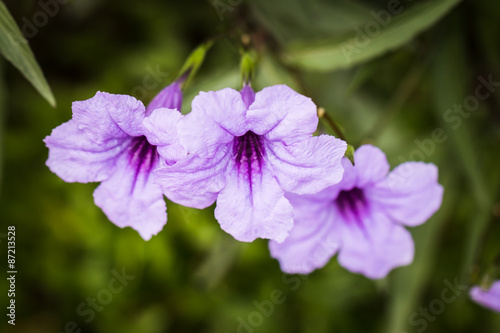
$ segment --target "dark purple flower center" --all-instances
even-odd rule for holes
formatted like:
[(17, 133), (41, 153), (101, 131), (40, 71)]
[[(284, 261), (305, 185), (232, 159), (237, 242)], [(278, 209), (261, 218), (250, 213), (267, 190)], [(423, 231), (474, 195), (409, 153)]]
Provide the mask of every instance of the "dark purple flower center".
[(252, 183), (252, 176), (255, 170), (256, 171), (260, 172), (262, 167), (264, 151), (264, 146), (262, 142), (262, 138), (251, 131), (247, 131), (244, 135), (235, 138), (233, 144), (233, 153), (239, 173), (246, 173), (251, 187)]
[(343, 217), (349, 220), (353, 218), (356, 222), (361, 223), (361, 218), (363, 214), (367, 208), (367, 201), (364, 194), (363, 190), (359, 188), (355, 187), (350, 190), (344, 190), (339, 193), (335, 201), (335, 203)]
[(141, 171), (146, 172), (145, 177), (148, 177), (150, 172), (151, 172), (157, 159), (157, 153), (156, 146), (150, 144), (144, 135), (139, 137), (134, 137), (131, 142), (129, 150), (129, 162), (131, 167), (135, 170), (134, 181), (134, 186)]

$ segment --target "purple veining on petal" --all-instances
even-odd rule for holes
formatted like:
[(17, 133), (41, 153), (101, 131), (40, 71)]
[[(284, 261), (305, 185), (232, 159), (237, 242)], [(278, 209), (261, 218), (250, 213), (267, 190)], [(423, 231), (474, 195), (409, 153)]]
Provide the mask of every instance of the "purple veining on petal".
[(348, 220), (352, 217), (358, 225), (362, 226), (362, 217), (366, 210), (368, 205), (366, 198), (362, 189), (355, 187), (350, 190), (342, 190), (338, 195), (335, 202), (341, 214)]
[(261, 137), (250, 131), (248, 131), (242, 136), (235, 138), (233, 144), (233, 153), (239, 173), (246, 173), (248, 178), (251, 192), (252, 190), (252, 177), (255, 167), (258, 172), (262, 172), (263, 156), (265, 152)]
[(134, 191), (135, 185), (140, 172), (143, 171), (145, 172), (145, 177), (147, 178), (152, 170), (156, 161), (158, 156), (156, 146), (150, 144), (147, 140), (145, 136), (139, 136), (132, 139), (129, 150), (129, 162), (131, 166), (135, 169), (134, 181), (132, 186), (131, 193)]

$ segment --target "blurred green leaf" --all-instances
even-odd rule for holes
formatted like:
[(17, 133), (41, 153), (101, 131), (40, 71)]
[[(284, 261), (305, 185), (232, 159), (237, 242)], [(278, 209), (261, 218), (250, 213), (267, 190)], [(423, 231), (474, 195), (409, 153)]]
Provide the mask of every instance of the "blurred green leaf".
[(202, 264), (195, 275), (195, 279), (200, 286), (206, 290), (210, 290), (216, 287), (224, 277), (234, 263), (238, 256), (240, 249), (240, 243), (236, 241), (230, 236), (223, 234), (219, 234), (218, 239), (215, 243)]
[(256, 0), (249, 3), (257, 20), (271, 32), (275, 38), (284, 43), (290, 42), (294, 40), (307, 40), (343, 34), (351, 31), (353, 26), (363, 23), (370, 19), (369, 8), (362, 4), (349, 0), (337, 0), (333, 3), (327, 0), (312, 0), (305, 2), (301, 0), (275, 1)]
[[(480, 164), (478, 154), (480, 146), (471, 131), (471, 123), (474, 118), (465, 118), (460, 114), (460, 123), (456, 127), (454, 122), (443, 121), (444, 130), (450, 135), (452, 145), (463, 169), (463, 173), (470, 189), (476, 206), (476, 211), (468, 217), (471, 221), (468, 228), (466, 250), (463, 258), (462, 281), (468, 282), (475, 255), (478, 253), (481, 238), (487, 227), (490, 218), (493, 197), (485, 178), (484, 166)], [(439, 118), (443, 118), (444, 113), (454, 105), (463, 104), (465, 97), (472, 96), (474, 89), (467, 94), (468, 72), (468, 65), (466, 57), (466, 47), (461, 29), (462, 21), (455, 20), (448, 27), (454, 34), (440, 34), (440, 41), (437, 45), (436, 60), (433, 70), (433, 94), (434, 110)], [(477, 82), (472, 82), (472, 86), (477, 86)]]
[(3, 79), (3, 64), (4, 66), (3, 60), (0, 59), (0, 193), (2, 193), (1, 189), (2, 189), (3, 172), (3, 168), (4, 144), (3, 145), (4, 137), (4, 125), (5, 107), (6, 103), (5, 98), (6, 94), (5, 93), (5, 85)]
[(396, 270), (391, 277), (390, 285), (391, 295), (388, 316), (388, 333), (400, 333), (407, 328), (411, 314), (419, 308), (419, 301), (432, 276), (433, 266), (435, 263), (435, 254), (439, 246), (439, 236), (446, 222), (449, 215), (456, 205), (458, 192), (454, 190), (455, 179), (446, 174), (441, 181), (447, 191), (442, 206), (435, 216), (424, 225), (415, 229), (412, 233), (414, 238), (416, 252), (414, 262), (408, 267)]
[(43, 97), (54, 107), (56, 102), (51, 90), (29, 46), (27, 41), (22, 34), (3, 2), (0, 1), (0, 53), (19, 70)]
[(297, 81), (292, 72), (289, 71), (283, 66), (273, 59), (269, 53), (264, 52), (261, 56), (257, 65), (256, 68), (255, 85), (254, 83), (253, 87), (257, 92), (267, 86), (278, 84), (285, 84), (295, 90), (299, 90), (301, 89), (300, 85)]
[[(370, 59), (405, 44), (421, 32), (430, 27), (449, 12), (461, 0), (442, 0), (440, 1), (425, 1), (405, 10), (390, 20), (386, 28), (382, 28), (373, 37), (369, 37), (363, 30), (367, 28), (352, 27), (352, 32), (343, 37), (320, 43), (299, 43), (290, 45), (285, 55), (285, 59), (288, 63), (312, 70), (332, 70), (351, 67), (359, 63)], [(363, 33), (365, 39), (362, 43), (358, 43), (359, 31)], [(381, 26), (373, 16), (369, 22), (373, 22)]]

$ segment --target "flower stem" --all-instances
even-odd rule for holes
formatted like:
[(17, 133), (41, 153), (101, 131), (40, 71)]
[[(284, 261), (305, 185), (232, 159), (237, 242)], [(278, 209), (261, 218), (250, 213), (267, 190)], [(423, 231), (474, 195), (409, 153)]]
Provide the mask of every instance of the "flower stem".
[(347, 142), (346, 138), (343, 132), (340, 127), (330, 116), (325, 110), (323, 107), (319, 107), (321, 108), (318, 108), (318, 116), (319, 118), (324, 120), (331, 128), (335, 133), (336, 136), (341, 139)]
[(346, 151), (344, 155), (344, 156), (350, 160), (353, 165), (355, 164), (354, 157), (354, 152), (355, 150), (353, 146), (349, 144), (340, 126), (328, 115), (323, 107), (319, 107), (317, 112), (319, 118), (324, 120), (332, 129), (337, 137), (344, 141), (348, 143)]

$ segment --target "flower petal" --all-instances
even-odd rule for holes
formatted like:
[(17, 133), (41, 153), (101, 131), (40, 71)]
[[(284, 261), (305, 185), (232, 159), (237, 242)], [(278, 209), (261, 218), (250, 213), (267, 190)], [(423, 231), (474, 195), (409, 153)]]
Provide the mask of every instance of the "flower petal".
[(146, 116), (150, 115), (155, 109), (164, 108), (171, 109), (175, 109), (181, 111), (182, 102), (183, 98), (180, 83), (175, 81), (166, 87), (156, 95), (153, 99), (148, 105), (146, 109)]
[(62, 179), (67, 182), (80, 182), (84, 183), (101, 181), (106, 179), (114, 172), (117, 157), (122, 153), (128, 143), (128, 139), (109, 141), (99, 144), (92, 140), (84, 131), (79, 129), (77, 124), (74, 120), (70, 120), (54, 129), (51, 134), (44, 139), (45, 144), (49, 149), (49, 157), (46, 163), (50, 170), (56, 174)]
[(239, 92), (230, 88), (226, 88), (215, 92), (202, 92), (193, 99), (191, 112), (179, 120), (178, 127), (179, 138), (181, 143), (187, 150), (191, 154), (197, 154), (202, 157), (211, 157), (219, 147), (232, 141), (234, 137), (243, 135), (247, 130), (245, 122), (246, 107)]
[(390, 167), (385, 155), (380, 149), (371, 145), (363, 145), (356, 150), (354, 154), (356, 174), (357, 174), (357, 187), (363, 187), (369, 184), (377, 182), (385, 178), (390, 169)]
[(300, 142), (288, 146), (280, 142), (275, 143), (271, 142), (267, 143), (267, 157), (281, 187), (287, 192), (302, 194), (316, 193), (326, 188), (339, 182), (342, 178), (344, 170), (341, 164), (341, 160), (345, 152), (347, 145), (344, 141), (327, 135), (322, 135), (318, 137), (310, 137)]
[(357, 186), (358, 178), (356, 170), (351, 161), (347, 157), (342, 157), (341, 164), (344, 170), (343, 174), (342, 179), (336, 186), (333, 186), (329, 189), (335, 190), (336, 194), (343, 190), (350, 190)]
[(288, 145), (306, 138), (310, 137), (317, 127), (318, 123), (317, 110), (316, 106), (309, 98), (297, 93), (286, 85), (277, 85), (265, 88), (261, 91), (256, 93), (254, 102), (250, 107), (246, 115), (248, 124), (250, 130), (259, 135), (265, 135), (268, 140), (275, 141), (282, 141)]
[(157, 146), (166, 146), (178, 141), (176, 125), (183, 115), (180, 112), (174, 109), (160, 108), (155, 110), (147, 117), (143, 120), (144, 134), (150, 144)]
[(387, 178), (365, 191), (366, 195), (373, 201), (377, 202), (384, 207), (385, 211), (394, 219), (400, 223), (409, 226), (415, 226), (423, 223), (433, 215), (439, 208), (442, 202), (443, 188), (438, 182), (438, 171), (436, 165), (419, 162), (407, 162), (398, 166), (389, 174)]
[(470, 293), (470, 297), (477, 303), (496, 312), (500, 312), (500, 281), (495, 281), (492, 285), (489, 290), (484, 290), (477, 286), (471, 288)]
[(241, 90), (240, 93), (242, 97), (242, 99), (244, 103), (247, 108), (248, 109), (255, 99), (255, 93), (251, 86), (247, 84), (245, 84)]
[[(89, 135), (91, 139), (98, 143), (105, 143), (110, 140), (123, 139), (131, 135), (135, 136), (138, 135), (138, 131), (144, 117), (144, 107), (141, 102), (132, 97), (124, 95), (115, 95), (101, 92), (97, 92), (95, 96), (87, 100), (73, 102), (72, 108), (73, 112), (73, 118), (77, 123), (79, 128)], [(124, 115), (120, 115), (123, 111)]]
[(177, 132), (177, 125), (182, 116), (180, 112), (174, 109), (159, 108), (155, 110), (147, 117), (143, 120), (143, 128), (144, 134), (150, 144), (157, 146), (158, 152), (167, 162), (170, 165), (185, 157), (187, 154), (185, 150), (180, 144)]
[(325, 266), (330, 259), (339, 249), (339, 242), (336, 230), (337, 217), (334, 210), (331, 202), (318, 200), (312, 196), (287, 195), (293, 207), (294, 217), (294, 225), (289, 235), (282, 244), (270, 240), (269, 245), (271, 256), (279, 260), (280, 266), (283, 271), (290, 274), (309, 274), (314, 270)]
[(202, 158), (196, 155), (191, 155), (171, 166), (163, 167), (159, 169), (155, 170), (156, 177), (155, 182), (161, 185), (164, 193), (170, 200), (185, 206), (202, 209), (212, 205), (215, 201), (219, 192), (221, 191), (225, 184), (226, 174), (226, 169), (229, 159), (230, 145), (220, 147), (212, 158)]
[(106, 94), (108, 103), (107, 110), (115, 123), (126, 133), (131, 136), (139, 136), (143, 135), (142, 123), (145, 117), (145, 108), (142, 102), (131, 96), (125, 95), (120, 95)]
[(410, 264), (412, 262), (414, 254), (414, 246), (412, 238), (409, 232), (403, 227), (393, 223), (379, 207), (372, 205), (368, 213), (362, 217), (362, 225), (353, 220), (343, 220), (340, 237), (342, 241), (341, 248), (339, 255), (339, 263), (344, 267), (350, 271), (363, 274), (372, 279), (379, 279), (385, 277), (393, 268)]
[(94, 200), (97, 206), (101, 208), (111, 222), (122, 228), (127, 226), (137, 230), (143, 239), (148, 240), (154, 235), (161, 231), (167, 221), (166, 206), (160, 186), (154, 184), (152, 176), (148, 173), (149, 168), (143, 168), (136, 170), (134, 166), (130, 164), (129, 155), (123, 154), (119, 160), (115, 173), (108, 179), (104, 181), (98, 186), (94, 192)]
[(252, 172), (250, 179), (247, 173), (239, 171), (235, 161), (231, 159), (228, 166), (227, 180), (224, 188), (219, 194), (215, 211), (215, 216), (222, 228), (236, 239), (245, 242), (250, 242), (258, 238), (266, 238), (281, 242), (286, 238), (293, 225), (293, 216), (292, 207), (277, 182), (268, 166), (263, 163), (260, 172)]

